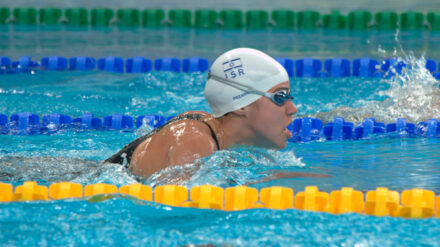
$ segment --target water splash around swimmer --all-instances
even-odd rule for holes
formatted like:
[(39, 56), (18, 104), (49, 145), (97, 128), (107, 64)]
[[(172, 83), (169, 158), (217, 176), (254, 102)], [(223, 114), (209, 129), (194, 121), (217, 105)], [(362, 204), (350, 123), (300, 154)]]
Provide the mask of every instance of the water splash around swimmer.
[(176, 184), (191, 187), (205, 184), (209, 184), (217, 186), (243, 185), (250, 182), (254, 182), (263, 179), (268, 176), (265, 171), (277, 169), (286, 169), (290, 167), (306, 167), (302, 160), (296, 157), (292, 150), (282, 151), (251, 147), (242, 147), (219, 151), (208, 157), (196, 160), (194, 163), (181, 166), (175, 166), (169, 167), (154, 174), (143, 182), (151, 186), (167, 184)]
[[(426, 60), (424, 56), (416, 57), (411, 50), (408, 54), (404, 49), (399, 39), (400, 32), (397, 30), (394, 37), (398, 49), (394, 49), (393, 56), (396, 57), (396, 62), (390, 66), (390, 70), (385, 74), (385, 78), (391, 75), (390, 79), (383, 79), (381, 82), (390, 84), (389, 89), (378, 93), (389, 98), (383, 102), (375, 106), (374, 112), (377, 117), (385, 120), (385, 122), (390, 122), (401, 116), (412, 122), (424, 121), (430, 118), (436, 118), (440, 116), (440, 94), (439, 83), (426, 67)], [(403, 66), (400, 72), (396, 69), (398, 64), (402, 64)]]
[(432, 118), (436, 118), (440, 116), (440, 94), (439, 83), (426, 68), (426, 59), (422, 56), (418, 59), (411, 53), (403, 58), (397, 58), (395, 63), (402, 63), (407, 64), (402, 69), (400, 74), (393, 66), (388, 73), (395, 74), (389, 79), (383, 79), (382, 82), (390, 85), (389, 89), (378, 93), (382, 96), (387, 96), (387, 100), (375, 105), (371, 104), (368, 106), (373, 107), (374, 116), (386, 122), (391, 122), (397, 118), (402, 117), (413, 122), (423, 121)]
[[(386, 99), (382, 101), (365, 101), (365, 99), (361, 99), (354, 105), (364, 105), (358, 108), (340, 107), (329, 112), (323, 112), (317, 113), (314, 117), (320, 118), (325, 122), (331, 122), (335, 116), (341, 116), (352, 122), (359, 122), (366, 118), (374, 117), (376, 121), (388, 123), (396, 121), (397, 118), (405, 118), (411, 122), (415, 122), (426, 121), (427, 119), (440, 117), (440, 96), (439, 81), (437, 81), (426, 67), (426, 60), (424, 56), (416, 57), (412, 52), (406, 53), (399, 42), (399, 32), (397, 31), (395, 35), (395, 40), (399, 48), (393, 50), (392, 55), (395, 60), (379, 83), (389, 84), (389, 88), (375, 93), (379, 96)], [(378, 51), (385, 58), (390, 58), (385, 50), (379, 47)], [(381, 63), (376, 69), (380, 69)]]

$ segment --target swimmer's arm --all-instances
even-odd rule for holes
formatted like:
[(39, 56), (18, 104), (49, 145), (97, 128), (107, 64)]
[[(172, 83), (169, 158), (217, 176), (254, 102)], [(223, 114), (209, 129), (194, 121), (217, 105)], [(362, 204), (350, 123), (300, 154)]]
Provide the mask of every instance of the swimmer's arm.
[[(309, 173), (303, 173), (295, 172), (284, 171), (280, 172), (277, 172), (261, 180), (247, 183), (248, 185), (260, 183), (267, 182), (280, 179), (291, 178), (296, 178), (311, 177), (318, 178), (333, 177), (330, 175), (325, 174)], [(273, 171), (268, 171), (271, 172), (275, 172)]]

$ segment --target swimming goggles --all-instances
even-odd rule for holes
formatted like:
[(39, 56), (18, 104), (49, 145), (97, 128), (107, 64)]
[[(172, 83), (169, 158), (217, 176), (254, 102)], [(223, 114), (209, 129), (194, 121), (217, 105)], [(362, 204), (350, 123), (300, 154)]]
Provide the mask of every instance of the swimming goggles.
[(273, 93), (265, 92), (259, 90), (247, 85), (241, 83), (236, 81), (232, 81), (212, 74), (209, 71), (208, 75), (208, 79), (212, 78), (213, 79), (220, 82), (230, 86), (246, 92), (260, 95), (265, 97), (271, 99), (272, 102), (277, 105), (280, 106), (284, 105), (286, 101), (295, 99), (294, 98), (290, 93), (290, 90), (284, 89), (282, 89)]

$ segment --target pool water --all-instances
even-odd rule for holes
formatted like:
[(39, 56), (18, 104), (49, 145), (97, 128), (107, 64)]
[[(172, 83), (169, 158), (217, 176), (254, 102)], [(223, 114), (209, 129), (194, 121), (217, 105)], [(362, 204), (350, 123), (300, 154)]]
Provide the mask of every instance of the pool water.
[(193, 246), (254, 246), (321, 246), (325, 245), (340, 246), (411, 246), (438, 246), (439, 220), (434, 218), (423, 220), (410, 220), (399, 218), (364, 216), (355, 214), (334, 215), (295, 210), (276, 210), (258, 209), (235, 212), (181, 208), (173, 208), (119, 198), (114, 198), (100, 203), (92, 203), (85, 201), (66, 201), (43, 203), (34, 202), (22, 203), (0, 204), (2, 229), (0, 236), (4, 245), (11, 246), (22, 246), (49, 245), (72, 246), (80, 245), (95, 246), (109, 245), (116, 246)]
[[(330, 242), (336, 245), (392, 246), (396, 244), (410, 246), (417, 244), (438, 245), (439, 224), (437, 219), (413, 220), (385, 217), (381, 218), (354, 214), (334, 215), (293, 210), (278, 211), (259, 209), (231, 212), (170, 207), (124, 198), (117, 197), (97, 203), (75, 200), (0, 204), (1, 241), (8, 245), (119, 245), (180, 246), (191, 244), (205, 244), (243, 246), (303, 246), (324, 245)], [(189, 164), (182, 168), (167, 169), (145, 180), (144, 183), (152, 186), (169, 183), (184, 185), (190, 187), (207, 183), (224, 187), (257, 182), (273, 170), (281, 170), (327, 174), (329, 178), (305, 178), (285, 179), (251, 185), (257, 188), (279, 185), (289, 187), (298, 192), (308, 185), (317, 185), (320, 190), (329, 192), (347, 185), (363, 192), (382, 186), (399, 191), (418, 187), (440, 192), (439, 139), (413, 138), (399, 138), (387, 136), (358, 141), (295, 143), (289, 143), (287, 149), (279, 151), (240, 147), (218, 152), (209, 157), (196, 161), (201, 167)], [(91, 112), (100, 117), (118, 113), (134, 116), (151, 113), (169, 116), (195, 109), (210, 111), (203, 95), (203, 86), (207, 77), (206, 73), (189, 74), (166, 72), (154, 72), (143, 75), (118, 74), (99, 72), (58, 72), (38, 71), (34, 74), (4, 75), (0, 76), (0, 112), (8, 115), (26, 111), (39, 114), (58, 113), (79, 116), (85, 112)], [(104, 131), (62, 131), (54, 134), (23, 136), (0, 134), (0, 181), (18, 185), (31, 179), (47, 185), (65, 180), (85, 184), (104, 182), (119, 186), (136, 182), (136, 178), (120, 165), (103, 165), (99, 162), (108, 157), (124, 145), (149, 130), (144, 127), (132, 132)], [(299, 115), (313, 114), (320, 111), (330, 111), (344, 106), (359, 107), (374, 103), (379, 104), (390, 97), (382, 93), (392, 90), (393, 80), (348, 77), (328, 79), (292, 79), (292, 93), (299, 108)], [(183, 181), (175, 178), (182, 171), (192, 174), (191, 178)], [(412, 94), (401, 87), (401, 93)], [(426, 88), (427, 94), (434, 89)], [(406, 84), (416, 82), (409, 79)]]

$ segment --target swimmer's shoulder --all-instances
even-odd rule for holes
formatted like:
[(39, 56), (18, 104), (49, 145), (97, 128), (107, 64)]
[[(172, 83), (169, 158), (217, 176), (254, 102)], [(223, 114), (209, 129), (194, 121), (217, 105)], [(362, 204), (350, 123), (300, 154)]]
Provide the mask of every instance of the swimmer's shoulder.
[(217, 151), (217, 144), (210, 132), (209, 127), (199, 121), (195, 120), (184, 120), (188, 122), (188, 126), (184, 129), (178, 129), (179, 134), (173, 136), (172, 143), (168, 151), (168, 160), (169, 164), (174, 165), (180, 165), (184, 164), (191, 163), (196, 159), (208, 156)]
[[(166, 127), (165, 133), (168, 132), (172, 132), (173, 136), (177, 138), (187, 138), (189, 139), (198, 137), (212, 137), (211, 131), (208, 123), (211, 118), (211, 114), (207, 114), (198, 119), (187, 118), (189, 119), (183, 119), (175, 122)], [(213, 139), (209, 138), (207, 139)]]
[(190, 111), (181, 114), (175, 117), (187, 115), (201, 115), (201, 117), (195, 118), (184, 118), (169, 124), (153, 136), (152, 137), (157, 140), (161, 138), (161, 146), (165, 142), (172, 146), (176, 146), (182, 143), (191, 142), (196, 145), (198, 143), (202, 143), (211, 146), (213, 143), (216, 147), (216, 142), (213, 137), (211, 130), (207, 123), (212, 117), (212, 115), (208, 113), (200, 111)]
[(212, 116), (212, 115), (205, 112), (197, 111), (193, 111), (189, 112), (186, 112), (180, 115), (195, 114), (199, 114), (203, 117), (199, 119), (183, 119), (174, 123), (170, 124), (162, 134), (166, 135), (171, 143), (172, 149), (170, 154), (172, 155), (172, 152), (177, 153), (182, 152), (191, 153), (199, 153), (205, 156), (211, 154), (217, 150), (217, 143), (212, 134), (210, 127), (207, 123)]
[[(134, 152), (131, 166), (133, 171), (146, 176), (151, 174), (170, 165), (179, 165), (192, 163), (195, 159), (208, 156), (217, 151), (217, 146), (216, 142), (212, 136), (209, 127), (200, 120), (192, 119), (182, 119), (169, 124), (138, 146)], [(205, 114), (209, 118), (210, 114)]]

